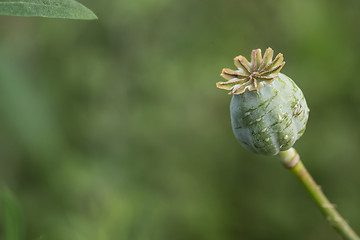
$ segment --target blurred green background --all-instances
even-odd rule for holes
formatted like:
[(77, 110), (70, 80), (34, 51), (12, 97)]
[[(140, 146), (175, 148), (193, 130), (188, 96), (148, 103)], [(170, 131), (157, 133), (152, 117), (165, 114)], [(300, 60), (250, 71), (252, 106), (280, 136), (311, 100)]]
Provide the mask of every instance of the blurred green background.
[(282, 52), (287, 63), (282, 72), (293, 78), (304, 92), (311, 111), (306, 133), (295, 145), (305, 164), (331, 200), (356, 230), (360, 232), (360, 101), (358, 72), (360, 61), (360, 2), (355, 0), (335, 1), (316, 0), (244, 1), (142, 0), (81, 1), (98, 15), (99, 21), (80, 21), (0, 16), (0, 177), (6, 202), (0, 206), (1, 226), (0, 239), (5, 239), (5, 228), (17, 233), (25, 239), (78, 240), (157, 240), (314, 239), (338, 239), (308, 195), (294, 177), (279, 164), (276, 157), (267, 157), (249, 153), (238, 144), (232, 133), (229, 114), (230, 97), (215, 87), (223, 67), (233, 67), (233, 58), (240, 54), (249, 57), (251, 49), (272, 47), (276, 53)]

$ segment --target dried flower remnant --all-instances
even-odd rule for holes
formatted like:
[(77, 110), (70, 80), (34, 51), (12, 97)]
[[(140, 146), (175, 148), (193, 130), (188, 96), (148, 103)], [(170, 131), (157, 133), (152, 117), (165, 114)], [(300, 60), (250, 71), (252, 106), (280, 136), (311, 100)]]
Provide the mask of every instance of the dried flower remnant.
[(243, 93), (246, 90), (252, 91), (257, 90), (267, 84), (271, 83), (278, 75), (285, 63), (283, 60), (283, 56), (280, 52), (272, 61), (274, 51), (269, 47), (265, 52), (263, 58), (260, 49), (253, 50), (251, 56), (251, 63), (243, 56), (238, 56), (234, 59), (234, 63), (238, 70), (233, 70), (225, 67), (222, 71), (221, 76), (227, 80), (229, 80), (225, 82), (219, 82), (216, 84), (218, 88), (228, 90), (230, 90), (229, 95), (235, 95)]

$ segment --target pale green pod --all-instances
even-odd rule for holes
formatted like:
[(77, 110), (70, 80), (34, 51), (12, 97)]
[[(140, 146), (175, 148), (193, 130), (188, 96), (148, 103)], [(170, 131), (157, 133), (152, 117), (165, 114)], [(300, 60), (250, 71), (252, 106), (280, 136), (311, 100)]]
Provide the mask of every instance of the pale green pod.
[(238, 141), (247, 149), (251, 151), (267, 155), (275, 155), (292, 147), (297, 140), (302, 136), (305, 130), (309, 114), (309, 110), (302, 92), (298, 86), (287, 76), (278, 72), (284, 64), (281, 53), (272, 61), (273, 51), (268, 47), (262, 59), (260, 50), (253, 50), (251, 63), (244, 61), (244, 57), (240, 56), (234, 59), (240, 64), (234, 64), (240, 69), (235, 71), (227, 69), (224, 69), (221, 75), (229, 81), (217, 83), (217, 87), (232, 91), (229, 93), (233, 95), (230, 106), (231, 121), (234, 134)]

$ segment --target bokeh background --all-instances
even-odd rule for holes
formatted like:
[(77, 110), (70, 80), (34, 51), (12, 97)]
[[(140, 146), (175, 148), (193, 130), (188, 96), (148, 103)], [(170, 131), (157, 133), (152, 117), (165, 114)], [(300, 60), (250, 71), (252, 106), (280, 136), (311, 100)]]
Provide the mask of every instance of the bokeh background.
[(308, 195), (294, 177), (279, 164), (277, 158), (262, 156), (247, 152), (236, 141), (231, 130), (229, 111), (230, 96), (214, 87), (223, 67), (233, 67), (233, 58), (240, 54), (249, 56), (252, 49), (272, 47), (276, 53), (282, 52), (287, 63), (282, 71), (294, 79), (304, 92), (311, 111), (306, 133), (295, 145), (307, 167), (332, 201), (356, 230), (360, 232), (360, 112), (359, 75), (360, 53), (360, 1), (291, 0), (269, 1), (210, 0), (206, 1), (181, 0), (111, 0), (105, 1), (86, 0), (82, 2), (98, 15), (99, 21), (80, 21), (0, 16), (0, 133), (1, 227), (0, 238), (8, 240), (28, 239), (75, 240), (178, 240), (293, 239), (338, 239)]

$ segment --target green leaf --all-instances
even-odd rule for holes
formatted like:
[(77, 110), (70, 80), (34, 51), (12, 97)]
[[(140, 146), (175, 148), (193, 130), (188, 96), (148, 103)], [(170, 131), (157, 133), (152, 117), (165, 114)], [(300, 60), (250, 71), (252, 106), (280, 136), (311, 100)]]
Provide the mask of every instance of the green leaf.
[(52, 18), (80, 19), (85, 20), (92, 20), (97, 19), (97, 16), (89, 9), (74, 0), (0, 0), (0, 15), (21, 16), (32, 16)]

